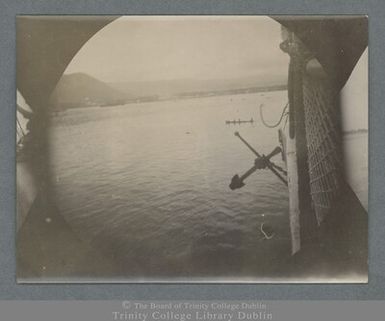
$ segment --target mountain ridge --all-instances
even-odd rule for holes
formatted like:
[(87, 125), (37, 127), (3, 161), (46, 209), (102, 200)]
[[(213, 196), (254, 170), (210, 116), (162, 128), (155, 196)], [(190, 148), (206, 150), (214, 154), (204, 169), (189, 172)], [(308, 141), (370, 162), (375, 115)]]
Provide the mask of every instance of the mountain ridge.
[(100, 106), (109, 106), (126, 104), (126, 103), (195, 97), (226, 94), (236, 94), (252, 92), (275, 90), (282, 90), (286, 88), (286, 80), (281, 76), (272, 77), (268, 80), (256, 77), (252, 77), (237, 79), (209, 79), (205, 80), (191, 79), (158, 80), (144, 81), (129, 81), (123, 82), (107, 83), (85, 73), (78, 73), (66, 74), (62, 76), (51, 97), (51, 101), (54, 110), (61, 110), (69, 108)]
[(51, 102), (55, 109), (62, 109), (89, 106), (99, 106), (123, 103), (127, 100), (127, 95), (101, 81), (85, 73), (74, 73), (62, 76), (51, 96)]

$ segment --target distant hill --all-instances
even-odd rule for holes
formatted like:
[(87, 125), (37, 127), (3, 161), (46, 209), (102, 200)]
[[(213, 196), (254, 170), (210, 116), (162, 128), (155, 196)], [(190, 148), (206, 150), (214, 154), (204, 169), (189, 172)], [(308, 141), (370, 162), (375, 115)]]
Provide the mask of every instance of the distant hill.
[(63, 75), (51, 97), (51, 101), (54, 109), (59, 110), (73, 108), (99, 106), (109, 106), (118, 105), (135, 102), (141, 102), (161, 100), (172, 98), (184, 99), (182, 98), (200, 97), (216, 95), (237, 94), (267, 91), (282, 90), (286, 88), (287, 80), (282, 76), (269, 75), (269, 79), (252, 77), (239, 79), (214, 79), (204, 80), (186, 79), (151, 81), (134, 81), (115, 83), (106, 83), (84, 73), (72, 73), (74, 74)]
[(130, 96), (140, 97), (145, 96), (157, 96), (161, 98), (173, 97), (174, 96), (186, 95), (189, 93), (230, 92), (233, 90), (252, 88), (281, 87), (286, 86), (287, 81), (286, 76), (277, 76), (271, 75), (267, 78), (269, 79), (252, 77), (239, 79), (212, 79), (206, 80), (184, 79), (171, 80), (149, 81), (134, 81), (114, 83), (109, 83), (110, 86)]
[(63, 75), (52, 95), (51, 99), (54, 109), (61, 109), (82, 107), (97, 106), (112, 105), (123, 104), (130, 98), (127, 91), (124, 93), (93, 77), (83, 73), (73, 73), (75, 74)]

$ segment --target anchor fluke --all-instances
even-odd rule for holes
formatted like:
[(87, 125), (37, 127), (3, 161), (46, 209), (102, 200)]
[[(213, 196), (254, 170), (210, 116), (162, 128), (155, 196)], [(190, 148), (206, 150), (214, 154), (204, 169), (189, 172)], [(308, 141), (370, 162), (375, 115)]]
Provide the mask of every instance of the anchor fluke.
[(235, 174), (231, 180), (231, 183), (229, 185), (230, 189), (233, 190), (238, 189), (244, 186), (245, 184), (241, 179), (237, 173), (236, 176)]

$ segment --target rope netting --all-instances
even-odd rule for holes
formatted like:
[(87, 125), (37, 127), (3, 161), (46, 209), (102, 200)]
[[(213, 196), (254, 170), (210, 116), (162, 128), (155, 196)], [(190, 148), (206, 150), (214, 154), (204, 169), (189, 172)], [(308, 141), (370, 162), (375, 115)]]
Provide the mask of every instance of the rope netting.
[(318, 224), (321, 223), (329, 212), (334, 202), (340, 191), (342, 182), (342, 151), (340, 125), (340, 117), (338, 105), (338, 97), (332, 89), (325, 82), (305, 76), (303, 84), (305, 116), (306, 134), (308, 145), (308, 158), (311, 194), (312, 201), (316, 215)]

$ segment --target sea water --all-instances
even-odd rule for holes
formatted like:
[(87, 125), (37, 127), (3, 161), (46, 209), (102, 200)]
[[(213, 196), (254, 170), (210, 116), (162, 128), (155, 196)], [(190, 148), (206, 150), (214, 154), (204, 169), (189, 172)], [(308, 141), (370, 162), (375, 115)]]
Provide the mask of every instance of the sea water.
[[(259, 153), (268, 154), (278, 145), (278, 130), (265, 127), (260, 120), (259, 107), (262, 103), (265, 120), (273, 124), (278, 120), (287, 101), (287, 91), (269, 92), (170, 100), (115, 106), (71, 109), (52, 117), (50, 129), (50, 161), (54, 200), (57, 207), (78, 236), (121, 264), (128, 278), (156, 279), (160, 277), (187, 278), (250, 278), (274, 274), (275, 270), (284, 264), (290, 254), (290, 241), (287, 187), (268, 170), (259, 170), (246, 179), (244, 188), (232, 191), (228, 186), (233, 175), (242, 174), (252, 166), (256, 156), (233, 134), (237, 130)], [(262, 222), (271, 226), (275, 234), (271, 240), (265, 240), (259, 228)], [(252, 124), (226, 125), (225, 120), (251, 120)], [(284, 167), (280, 154), (272, 160)]]

